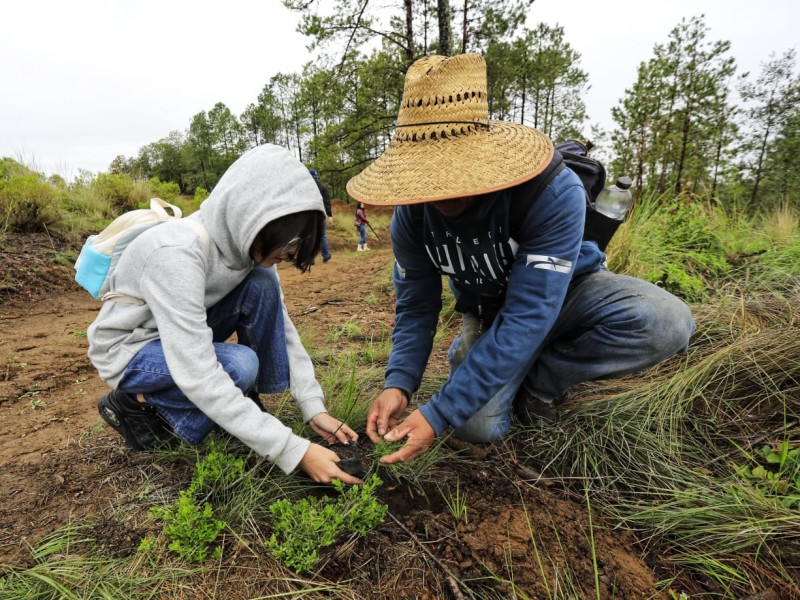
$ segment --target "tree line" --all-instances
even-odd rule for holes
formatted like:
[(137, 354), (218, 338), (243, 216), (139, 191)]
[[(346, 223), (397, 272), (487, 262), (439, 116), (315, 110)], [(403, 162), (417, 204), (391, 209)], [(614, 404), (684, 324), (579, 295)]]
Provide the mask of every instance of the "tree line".
[(406, 0), (393, 10), (365, 0), (332, 0), (324, 15), (315, 1), (285, 0), (284, 5), (300, 14), (300, 31), (308, 37), (317, 59), (306, 64), (300, 73), (279, 73), (272, 77), (255, 100), (238, 116), (223, 103), (195, 114), (187, 128), (140, 148), (137, 157), (116, 157), (109, 171), (177, 183), (184, 194), (193, 194), (197, 188), (212, 189), (222, 174), (243, 151), (261, 143), (275, 143), (291, 149), (302, 162), (318, 170), (335, 195), (346, 198), (345, 182), (378, 156), (390, 142), (407, 66), (429, 52), (448, 55), (477, 51), (487, 59), (491, 118), (525, 123), (542, 130), (557, 142), (574, 137), (591, 141), (611, 158), (608, 169), (613, 176), (627, 174), (634, 180), (637, 199), (646, 193), (672, 199), (683, 194), (754, 212), (799, 202), (800, 86), (794, 49), (767, 58), (758, 74), (738, 74), (729, 42), (712, 40), (703, 16), (684, 19), (672, 30), (667, 41), (654, 45), (652, 57), (639, 64), (637, 77), (612, 112), (614, 131), (587, 130), (587, 108), (583, 100), (590, 76), (580, 67), (581, 55), (566, 41), (563, 27), (541, 23), (531, 30), (523, 25), (532, 0), (468, 0), (454, 5), (444, 0)]

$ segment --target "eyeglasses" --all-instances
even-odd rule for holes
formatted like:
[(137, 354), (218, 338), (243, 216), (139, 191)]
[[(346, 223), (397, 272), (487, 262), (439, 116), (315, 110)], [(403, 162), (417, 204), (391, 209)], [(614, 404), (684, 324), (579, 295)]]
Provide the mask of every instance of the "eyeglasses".
[(299, 237), (295, 237), (282, 247), (279, 252), (279, 255), (282, 260), (293, 260), (296, 253), (303, 242), (303, 238)]

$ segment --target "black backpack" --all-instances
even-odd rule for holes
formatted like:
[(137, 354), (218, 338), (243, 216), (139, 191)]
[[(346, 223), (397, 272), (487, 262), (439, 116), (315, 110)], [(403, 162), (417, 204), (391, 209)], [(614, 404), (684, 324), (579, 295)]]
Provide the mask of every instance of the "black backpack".
[(563, 168), (567, 166), (578, 175), (584, 186), (586, 199), (586, 215), (583, 239), (589, 241), (595, 241), (603, 252), (621, 222), (608, 217), (594, 210), (594, 202), (601, 191), (606, 187), (606, 170), (603, 164), (588, 155), (590, 147), (577, 140), (569, 140), (556, 146), (552, 161), (542, 173), (526, 183), (516, 188), (511, 202), (509, 222), (512, 229), (523, 220), (531, 204)]
[[(603, 252), (621, 222), (608, 217), (596, 211), (593, 206), (595, 200), (606, 184), (606, 170), (603, 164), (588, 155), (590, 147), (577, 140), (569, 140), (556, 146), (553, 158), (544, 171), (532, 179), (515, 188), (510, 205), (509, 223), (511, 237), (514, 237), (516, 227), (523, 222), (527, 211), (538, 196), (566, 165), (573, 170), (581, 180), (585, 189), (586, 203), (586, 215), (583, 239), (596, 242)], [(415, 229), (421, 232), (424, 230), (424, 211), (422, 203), (411, 206)]]

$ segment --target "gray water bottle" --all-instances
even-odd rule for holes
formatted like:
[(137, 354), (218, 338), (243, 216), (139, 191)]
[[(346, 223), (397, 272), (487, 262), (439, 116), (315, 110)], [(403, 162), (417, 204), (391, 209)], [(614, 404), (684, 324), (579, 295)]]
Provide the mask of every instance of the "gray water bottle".
[(622, 221), (633, 203), (633, 198), (630, 189), (632, 182), (630, 178), (623, 176), (618, 178), (615, 185), (606, 187), (598, 196), (594, 204), (595, 210), (609, 217), (618, 221)]

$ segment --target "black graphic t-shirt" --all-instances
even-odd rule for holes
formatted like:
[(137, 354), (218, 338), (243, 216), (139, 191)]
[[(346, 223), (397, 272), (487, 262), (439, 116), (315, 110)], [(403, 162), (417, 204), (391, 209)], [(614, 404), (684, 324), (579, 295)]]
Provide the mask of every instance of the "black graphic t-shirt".
[(441, 273), (448, 276), (458, 302), (457, 309), (465, 311), (482, 296), (496, 298), (504, 296), (517, 244), (511, 240), (508, 221), (510, 193), (499, 194), (495, 201), (473, 206), (459, 219), (445, 219), (431, 206), (424, 206), (423, 237), (426, 251), (431, 261)]

